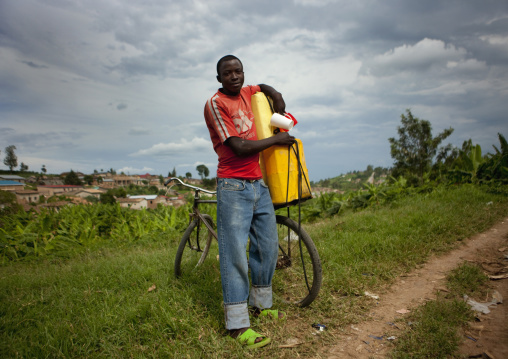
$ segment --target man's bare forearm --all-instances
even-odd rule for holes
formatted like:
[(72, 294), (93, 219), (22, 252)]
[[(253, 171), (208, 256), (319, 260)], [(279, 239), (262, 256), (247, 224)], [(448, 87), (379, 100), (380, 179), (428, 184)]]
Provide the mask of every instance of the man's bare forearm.
[(292, 145), (295, 141), (294, 137), (289, 135), (287, 132), (281, 132), (276, 135), (260, 140), (252, 141), (254, 140), (245, 140), (238, 137), (231, 137), (225, 142), (233, 151), (237, 156), (244, 157), (252, 155), (260, 152), (274, 145)]
[(281, 93), (276, 90), (272, 87), (268, 85), (264, 84), (259, 84), (261, 91), (262, 92), (266, 95), (272, 98), (274, 107), (274, 111), (277, 113), (284, 114), (285, 110), (285, 103)]

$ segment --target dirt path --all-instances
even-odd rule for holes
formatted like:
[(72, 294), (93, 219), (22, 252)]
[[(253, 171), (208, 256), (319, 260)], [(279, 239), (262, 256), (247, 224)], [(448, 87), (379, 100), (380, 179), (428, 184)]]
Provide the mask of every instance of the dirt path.
[[(345, 334), (340, 337), (336, 346), (323, 348), (322, 357), (327, 358), (385, 358), (391, 345), (387, 339), (387, 334), (397, 337), (398, 328), (393, 323), (404, 315), (397, 311), (409, 310), (422, 304), (429, 299), (434, 299), (438, 290), (445, 290), (444, 281), (446, 274), (465, 260), (481, 264), (487, 274), (491, 275), (508, 272), (508, 262), (505, 257), (508, 253), (508, 218), (487, 231), (464, 241), (464, 245), (448, 254), (432, 259), (421, 268), (406, 276), (398, 279), (395, 284), (390, 287), (386, 293), (375, 293), (380, 296), (377, 305), (371, 312), (367, 321), (347, 329)], [(480, 322), (474, 323), (474, 327), (465, 335), (460, 351), (465, 357), (490, 358), (508, 358), (508, 312), (507, 308), (508, 294), (508, 279), (491, 280), (491, 286), (499, 292), (504, 299), (505, 303), (491, 309), (490, 314), (478, 314)], [(481, 303), (485, 298), (474, 298)]]

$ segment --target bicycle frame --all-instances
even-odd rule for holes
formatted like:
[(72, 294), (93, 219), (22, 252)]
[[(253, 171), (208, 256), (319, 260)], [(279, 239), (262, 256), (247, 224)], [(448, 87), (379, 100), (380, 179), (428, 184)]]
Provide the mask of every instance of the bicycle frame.
[[(216, 204), (218, 200), (204, 200), (200, 199), (199, 192), (215, 195), (217, 193), (214, 191), (210, 191), (194, 186), (188, 184), (183, 182), (178, 178), (174, 177), (169, 179), (163, 184), (166, 186), (173, 181), (178, 181), (181, 185), (185, 186), (194, 190), (193, 212), (189, 214), (189, 224), (193, 218), (199, 218), (200, 222), (203, 223), (208, 230), (217, 241), (218, 238), (217, 234), (215, 231), (210, 225), (198, 208), (199, 204), (211, 203)], [(197, 251), (202, 251), (199, 247), (199, 241), (197, 244)], [(200, 227), (198, 225), (198, 237)], [(189, 243), (190, 247), (193, 248), (191, 243)], [(168, 188), (168, 190), (171, 189), (173, 185)]]
[[(198, 208), (198, 205), (202, 203), (204, 204), (206, 203), (217, 204), (217, 200), (202, 200), (199, 196), (199, 192), (202, 192), (215, 195), (217, 191), (209, 191), (196, 186), (193, 186), (184, 182), (178, 178), (174, 177), (168, 179), (164, 184), (166, 187), (171, 181), (176, 181), (180, 184), (194, 190), (193, 212), (189, 214), (189, 225), (193, 218), (199, 218), (200, 222), (203, 223), (208, 230), (213, 236), (218, 241), (218, 236), (214, 229), (210, 225)], [(287, 253), (279, 244), (279, 248), (283, 254), (285, 258), (291, 258), (291, 250), (289, 246)], [(197, 247), (193, 247), (191, 242), (189, 244), (190, 248), (194, 249), (194, 248), (198, 251), (202, 251), (199, 247), (199, 241)], [(291, 265), (291, 261), (290, 259), (283, 265), (286, 266)], [(199, 236), (200, 226), (198, 224), (197, 233), (198, 238)], [(173, 185), (168, 188), (168, 190), (171, 189)]]
[[(193, 205), (193, 213), (190, 214), (190, 221), (192, 221), (192, 218), (199, 218), (200, 222), (203, 223), (208, 230), (217, 241), (218, 237), (215, 231), (211, 226), (209, 222), (204, 218), (203, 214), (199, 211), (198, 206), (201, 203), (215, 203), (216, 205), (217, 201), (215, 200), (201, 200), (199, 197), (199, 190), (195, 190), (194, 200)], [(199, 233), (200, 227), (198, 224), (197, 235), (199, 238)], [(197, 250), (200, 251), (199, 245), (199, 241)], [(191, 243), (188, 244), (191, 245)]]

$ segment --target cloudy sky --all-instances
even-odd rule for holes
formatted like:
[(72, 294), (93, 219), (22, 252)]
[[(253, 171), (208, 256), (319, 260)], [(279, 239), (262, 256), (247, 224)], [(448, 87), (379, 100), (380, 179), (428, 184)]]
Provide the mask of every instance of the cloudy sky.
[(18, 160), (38, 172), (44, 163), (50, 174), (71, 170), (87, 173), (110, 169), (131, 174), (166, 174), (174, 168), (180, 176), (190, 171), (197, 178), (196, 165), (204, 163), (214, 175), (217, 162), (203, 118), (204, 103), (220, 86), (215, 77), (216, 62), (224, 54), (234, 54), (242, 59), (247, 84), (267, 83), (283, 93), (288, 110), (300, 121), (291, 132), (303, 142), (310, 178), (315, 181), (355, 170), (363, 170), (368, 165), (388, 167), (392, 165), (388, 137), (396, 137), (401, 114), (410, 108), (414, 116), (431, 122), (434, 136), (449, 126), (456, 130), (445, 142), (460, 147), (463, 141), (470, 138), (486, 152), (499, 145), (498, 131), (508, 138), (508, 0), (382, 0), (269, 0), (247, 1), (222, 0), (0, 0), (0, 158), (4, 158), (6, 145), (16, 145)]

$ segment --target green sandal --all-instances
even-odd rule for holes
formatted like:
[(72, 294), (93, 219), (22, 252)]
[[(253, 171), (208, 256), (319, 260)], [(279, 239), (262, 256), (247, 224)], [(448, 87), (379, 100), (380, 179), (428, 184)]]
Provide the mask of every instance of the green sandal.
[[(237, 337), (236, 336), (236, 340), (240, 342), (241, 344), (246, 346), (247, 349), (254, 349), (263, 347), (267, 345), (271, 342), (271, 339), (258, 333), (253, 330), (249, 328), (243, 333)], [(259, 342), (255, 342), (257, 338), (259, 338), (260, 336), (264, 339)]]
[[(274, 309), (264, 309), (266, 310), (262, 310), (259, 314), (258, 317), (264, 317), (273, 321), (282, 321), (286, 320), (287, 316), (285, 312)], [(279, 313), (283, 314), (283, 316), (279, 318)]]

